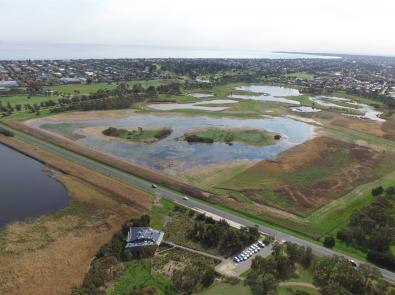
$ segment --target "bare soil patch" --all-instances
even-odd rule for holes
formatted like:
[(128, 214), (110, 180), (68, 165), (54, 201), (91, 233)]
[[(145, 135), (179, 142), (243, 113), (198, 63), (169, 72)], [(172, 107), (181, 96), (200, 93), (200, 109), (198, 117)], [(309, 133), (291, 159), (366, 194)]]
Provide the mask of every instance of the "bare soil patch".
[[(46, 121), (52, 121), (56, 122), (61, 121), (84, 121), (104, 119), (116, 119), (125, 118), (133, 114), (135, 114), (135, 110), (129, 109), (125, 109), (123, 110), (99, 111), (80, 112), (64, 113), (58, 114), (51, 116), (45, 118)], [(25, 124), (30, 125), (41, 119), (32, 119), (25, 121)]]

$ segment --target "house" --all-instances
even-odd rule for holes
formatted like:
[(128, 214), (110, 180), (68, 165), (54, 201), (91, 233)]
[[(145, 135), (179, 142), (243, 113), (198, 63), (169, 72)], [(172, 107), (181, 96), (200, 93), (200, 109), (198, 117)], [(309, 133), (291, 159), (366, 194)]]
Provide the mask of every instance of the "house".
[(0, 81), (0, 87), (3, 88), (14, 88), (18, 87), (18, 83), (15, 81)]
[(129, 230), (125, 248), (131, 250), (129, 251), (134, 251), (139, 250), (146, 247), (152, 246), (156, 247), (160, 245), (162, 241), (164, 236), (164, 232), (160, 231), (147, 227), (131, 227)]
[(63, 77), (65, 78), (60, 78), (60, 81), (64, 84), (86, 84), (87, 80), (84, 78), (75, 78)]

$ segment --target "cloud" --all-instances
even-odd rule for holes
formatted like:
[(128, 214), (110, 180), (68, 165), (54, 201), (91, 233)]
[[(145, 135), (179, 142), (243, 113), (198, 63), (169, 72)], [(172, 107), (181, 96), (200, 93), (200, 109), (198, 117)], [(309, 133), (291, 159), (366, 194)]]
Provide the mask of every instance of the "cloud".
[(8, 1), (0, 0), (1, 17), (0, 25), (3, 29), (0, 33), (0, 41), (7, 42), (83, 43), (100, 44), (123, 44), (205, 49), (282, 50), (300, 50), (330, 52), (345, 52), (391, 54), (395, 54), (395, 27), (391, 23), (392, 15), (395, 10), (395, 0), (360, 1), (354, 0), (275, 0), (271, 1), (265, 0), (204, 0), (196, 1), (174, 0), (70, 0), (66, 1), (56, 0), (38, 0), (34, 1), (20, 0)]

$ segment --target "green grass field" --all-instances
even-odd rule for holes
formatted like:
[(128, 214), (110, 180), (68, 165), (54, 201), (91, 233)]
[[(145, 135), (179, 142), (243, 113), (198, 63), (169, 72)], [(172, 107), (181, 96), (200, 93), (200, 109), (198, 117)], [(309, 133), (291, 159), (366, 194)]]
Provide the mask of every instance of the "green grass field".
[(134, 288), (152, 287), (157, 290), (158, 294), (177, 294), (177, 291), (172, 287), (171, 282), (167, 277), (161, 274), (152, 272), (151, 269), (151, 259), (147, 259), (135, 260), (128, 262), (124, 262), (124, 271), (120, 278), (114, 283), (107, 287), (106, 291), (108, 295), (119, 295), (130, 294)]
[(149, 213), (149, 215), (151, 219), (151, 224), (149, 225), (155, 229), (162, 229), (163, 226), (166, 220), (169, 215), (173, 210), (175, 205), (173, 202), (161, 198), (159, 204), (153, 204)]
[(32, 104), (30, 105), (38, 104), (38, 105), (42, 102), (50, 100), (57, 101), (59, 97), (55, 96), (32, 96), (29, 98), (26, 96), (19, 95), (17, 96), (12, 96), (0, 97), (0, 101), (3, 105), (7, 105), (8, 102), (13, 106), (20, 104), (22, 107), (26, 104)]
[(216, 142), (232, 142), (248, 144), (248, 145), (261, 146), (271, 145), (275, 143), (272, 134), (264, 130), (240, 129), (230, 129), (212, 128), (208, 128), (208, 129), (192, 131), (184, 135), (187, 136), (194, 135), (201, 138), (210, 139)]
[[(71, 84), (51, 86), (44, 88), (47, 90), (51, 90), (60, 93), (72, 94), (76, 93), (85, 94), (89, 94), (97, 91), (101, 89), (110, 89), (108, 90), (115, 89), (119, 83), (92, 83), (90, 84)], [(141, 80), (136, 81), (128, 81), (124, 82), (131, 86), (135, 84), (140, 84), (144, 87), (155, 86), (159, 86), (160, 84), (167, 83), (172, 80)]]
[(207, 289), (196, 294), (199, 295), (226, 295), (230, 294), (245, 295), (252, 295), (251, 289), (247, 286), (246, 286), (241, 283), (234, 285), (227, 283), (221, 283), (223, 282), (215, 284)]
[(288, 77), (292, 77), (301, 79), (306, 80), (314, 80), (314, 75), (310, 73), (306, 72), (294, 72), (296, 73), (292, 73), (285, 75)]
[[(289, 292), (302, 291), (307, 292), (307, 294), (312, 295), (319, 295), (320, 293), (318, 290), (311, 288), (299, 286), (279, 286), (277, 289), (277, 294), (280, 295), (284, 295), (295, 294)], [(288, 291), (289, 290), (291, 291)]]
[[(130, 141), (135, 142), (152, 141), (166, 137), (172, 132), (171, 129), (166, 128), (156, 129), (149, 129), (133, 130), (119, 129), (113, 128), (117, 130), (117, 133), (113, 135), (112, 134), (108, 135), (104, 133), (107, 129), (103, 131), (103, 134), (112, 137), (116, 137)], [(163, 137), (159, 137), (162, 135), (163, 133)]]

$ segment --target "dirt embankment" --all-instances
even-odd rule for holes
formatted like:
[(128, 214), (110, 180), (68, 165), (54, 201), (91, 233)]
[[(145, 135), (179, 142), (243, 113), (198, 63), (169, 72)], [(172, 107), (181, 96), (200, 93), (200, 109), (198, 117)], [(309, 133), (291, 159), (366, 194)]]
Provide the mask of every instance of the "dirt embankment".
[(0, 136), (0, 142), (24, 153), (27, 155), (32, 157), (69, 175), (72, 175), (104, 190), (111, 193), (118, 198), (128, 204), (139, 210), (144, 211), (149, 207), (149, 195), (142, 191), (125, 185), (101, 174), (95, 172), (65, 159), (51, 154), (31, 145), (25, 143), (14, 138)]
[(178, 191), (203, 199), (208, 199), (210, 194), (200, 189), (184, 183), (176, 179), (159, 172), (134, 164), (122, 159), (100, 152), (78, 144), (70, 140), (52, 135), (46, 132), (27, 125), (21, 122), (9, 120), (5, 123), (12, 127), (58, 145), (75, 152), (94, 159), (132, 174), (150, 181), (170, 187)]

